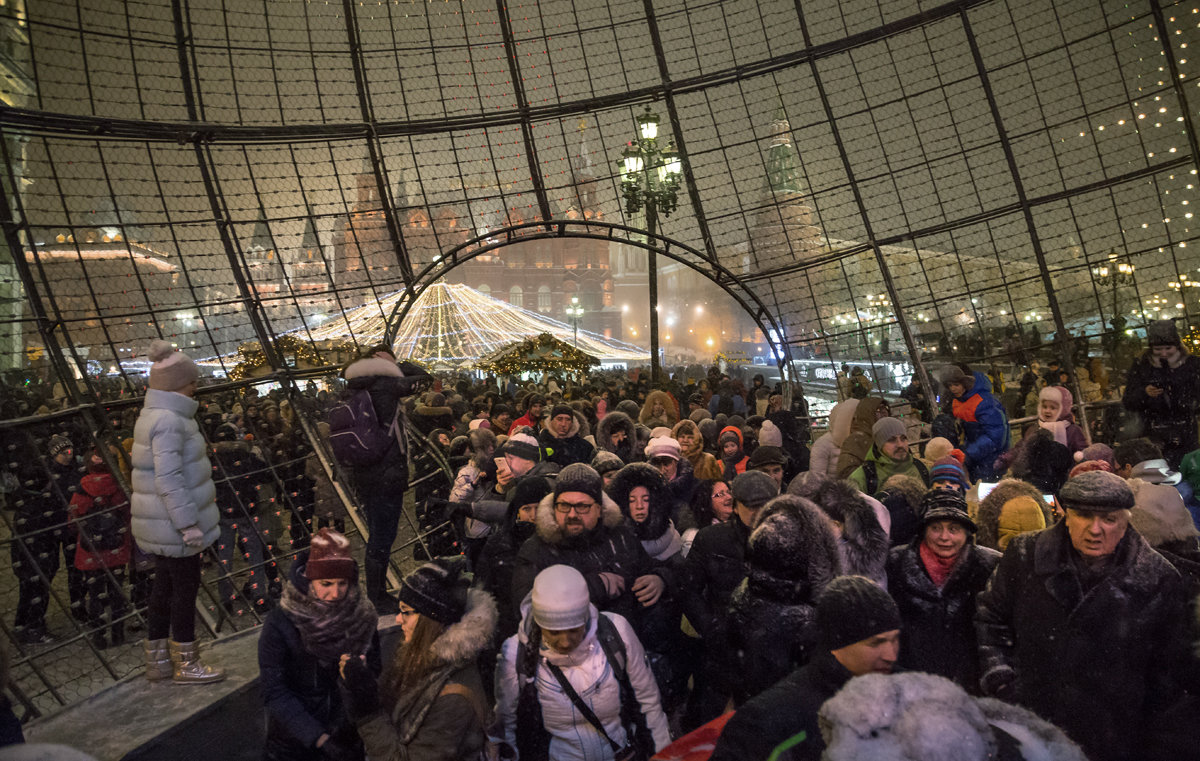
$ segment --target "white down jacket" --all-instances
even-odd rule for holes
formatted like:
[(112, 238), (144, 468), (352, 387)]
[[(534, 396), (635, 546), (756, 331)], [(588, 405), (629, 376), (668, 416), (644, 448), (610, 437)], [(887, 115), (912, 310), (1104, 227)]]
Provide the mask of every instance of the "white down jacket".
[[(596, 635), (597, 615), (605, 615), (611, 620), (625, 645), (628, 677), (658, 750), (670, 743), (667, 721), (661, 706), (658, 688), (645, 656), (643, 647), (626, 619), (615, 613), (600, 613), (591, 605), (587, 634), (579, 646), (568, 655), (555, 654), (543, 646), (536, 677), (544, 728), (550, 736), (549, 757), (555, 761), (609, 761), (614, 757), (610, 745), (579, 712), (546, 666), (547, 655), (559, 666), (575, 690), (602, 722), (613, 741), (624, 745), (629, 741), (620, 719), (620, 688)], [(506, 639), (502, 646), (495, 674), (497, 719), (502, 729), (502, 739), (512, 748), (516, 748), (517, 709), (521, 686), (516, 670), (519, 647), (524, 646), (533, 625), (529, 596), (522, 605), (523, 619), (519, 633)]]
[[(217, 539), (219, 515), (206, 443), (194, 418), (199, 403), (194, 399), (176, 392), (151, 389), (146, 392), (143, 408), (136, 422), (131, 456), (133, 493), (131, 501), (133, 534), (140, 548), (150, 554), (172, 557), (188, 557), (199, 553)], [(189, 547), (183, 542), (182, 529), (195, 524), (204, 534), (202, 547)]]

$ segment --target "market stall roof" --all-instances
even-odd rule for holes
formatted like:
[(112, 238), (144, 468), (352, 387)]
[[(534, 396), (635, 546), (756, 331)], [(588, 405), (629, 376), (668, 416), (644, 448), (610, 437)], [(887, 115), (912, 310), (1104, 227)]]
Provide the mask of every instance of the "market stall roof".
[(547, 333), (543, 333), (531, 338), (514, 342), (498, 349), (479, 359), (472, 367), (481, 371), (505, 375), (515, 375), (525, 372), (561, 372), (583, 372), (600, 363), (598, 359)]
[[(420, 295), (403, 322), (395, 343), (396, 356), (420, 361), (432, 368), (467, 368), (480, 358), (517, 341), (547, 333), (563, 342), (574, 345), (574, 331), (571, 325), (497, 299), (462, 284), (436, 283)], [(352, 339), (363, 346), (381, 342), (385, 335), (386, 321), (405, 292), (400, 291), (327, 320), (317, 328), (293, 331), (296, 336), (309, 335), (314, 342), (341, 342)], [(578, 333), (578, 349), (604, 362), (639, 362), (648, 360), (650, 354), (644, 348), (580, 329)]]

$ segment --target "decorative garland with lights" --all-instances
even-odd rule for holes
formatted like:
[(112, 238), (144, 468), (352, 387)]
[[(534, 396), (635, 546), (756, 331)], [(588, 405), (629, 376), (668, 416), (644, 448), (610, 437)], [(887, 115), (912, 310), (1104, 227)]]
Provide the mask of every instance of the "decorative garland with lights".
[(586, 372), (589, 368), (600, 364), (598, 359), (579, 350), (547, 333), (542, 333), (532, 338), (517, 342), (477, 362), (476, 368), (483, 371), (502, 375), (517, 375), (524, 372), (539, 371), (553, 371)]
[(724, 361), (727, 364), (747, 364), (750, 362), (749, 358), (745, 356), (735, 357), (730, 357), (724, 352), (718, 352), (714, 358), (714, 364), (719, 364)]
[[(295, 355), (295, 366), (322, 367), (333, 365), (312, 344), (290, 335), (284, 334), (274, 341), (273, 346), (278, 356)], [(238, 350), (239, 362), (228, 374), (231, 379), (237, 381), (251, 377), (261, 368), (269, 368), (269, 364), (260, 344), (256, 340), (241, 345)]]

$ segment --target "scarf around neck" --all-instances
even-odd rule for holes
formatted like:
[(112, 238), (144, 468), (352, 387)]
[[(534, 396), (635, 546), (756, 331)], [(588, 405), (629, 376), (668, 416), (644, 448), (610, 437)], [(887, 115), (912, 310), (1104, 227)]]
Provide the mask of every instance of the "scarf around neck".
[(364, 654), (369, 646), (377, 625), (378, 615), (373, 605), (363, 596), (357, 584), (352, 582), (349, 586), (346, 595), (335, 601), (324, 601), (300, 591), (289, 579), (285, 586), (280, 605), (284, 613), (297, 628), (304, 649), (323, 663), (336, 664), (343, 653)]
[(919, 546), (919, 552), (920, 558), (935, 585), (940, 589), (944, 586), (964, 552), (952, 558), (944, 559), (932, 551), (925, 543), (921, 542)]
[(1042, 429), (1049, 431), (1053, 434), (1054, 440), (1060, 444), (1068, 447), (1067, 434), (1067, 429), (1070, 424), (1068, 420), (1060, 420), (1052, 422), (1046, 422), (1039, 419), (1038, 424)]

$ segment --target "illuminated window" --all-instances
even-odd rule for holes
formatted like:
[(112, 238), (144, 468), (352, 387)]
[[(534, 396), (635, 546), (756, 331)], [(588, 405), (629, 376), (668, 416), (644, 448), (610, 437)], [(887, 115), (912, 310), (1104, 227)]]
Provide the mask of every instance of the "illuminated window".
[(551, 290), (549, 286), (544, 285), (539, 287), (538, 292), (538, 310), (542, 312), (549, 312), (552, 308), (552, 297)]
[(510, 288), (509, 302), (513, 305), (519, 307), (523, 307), (523, 289), (519, 286), (515, 285)]

